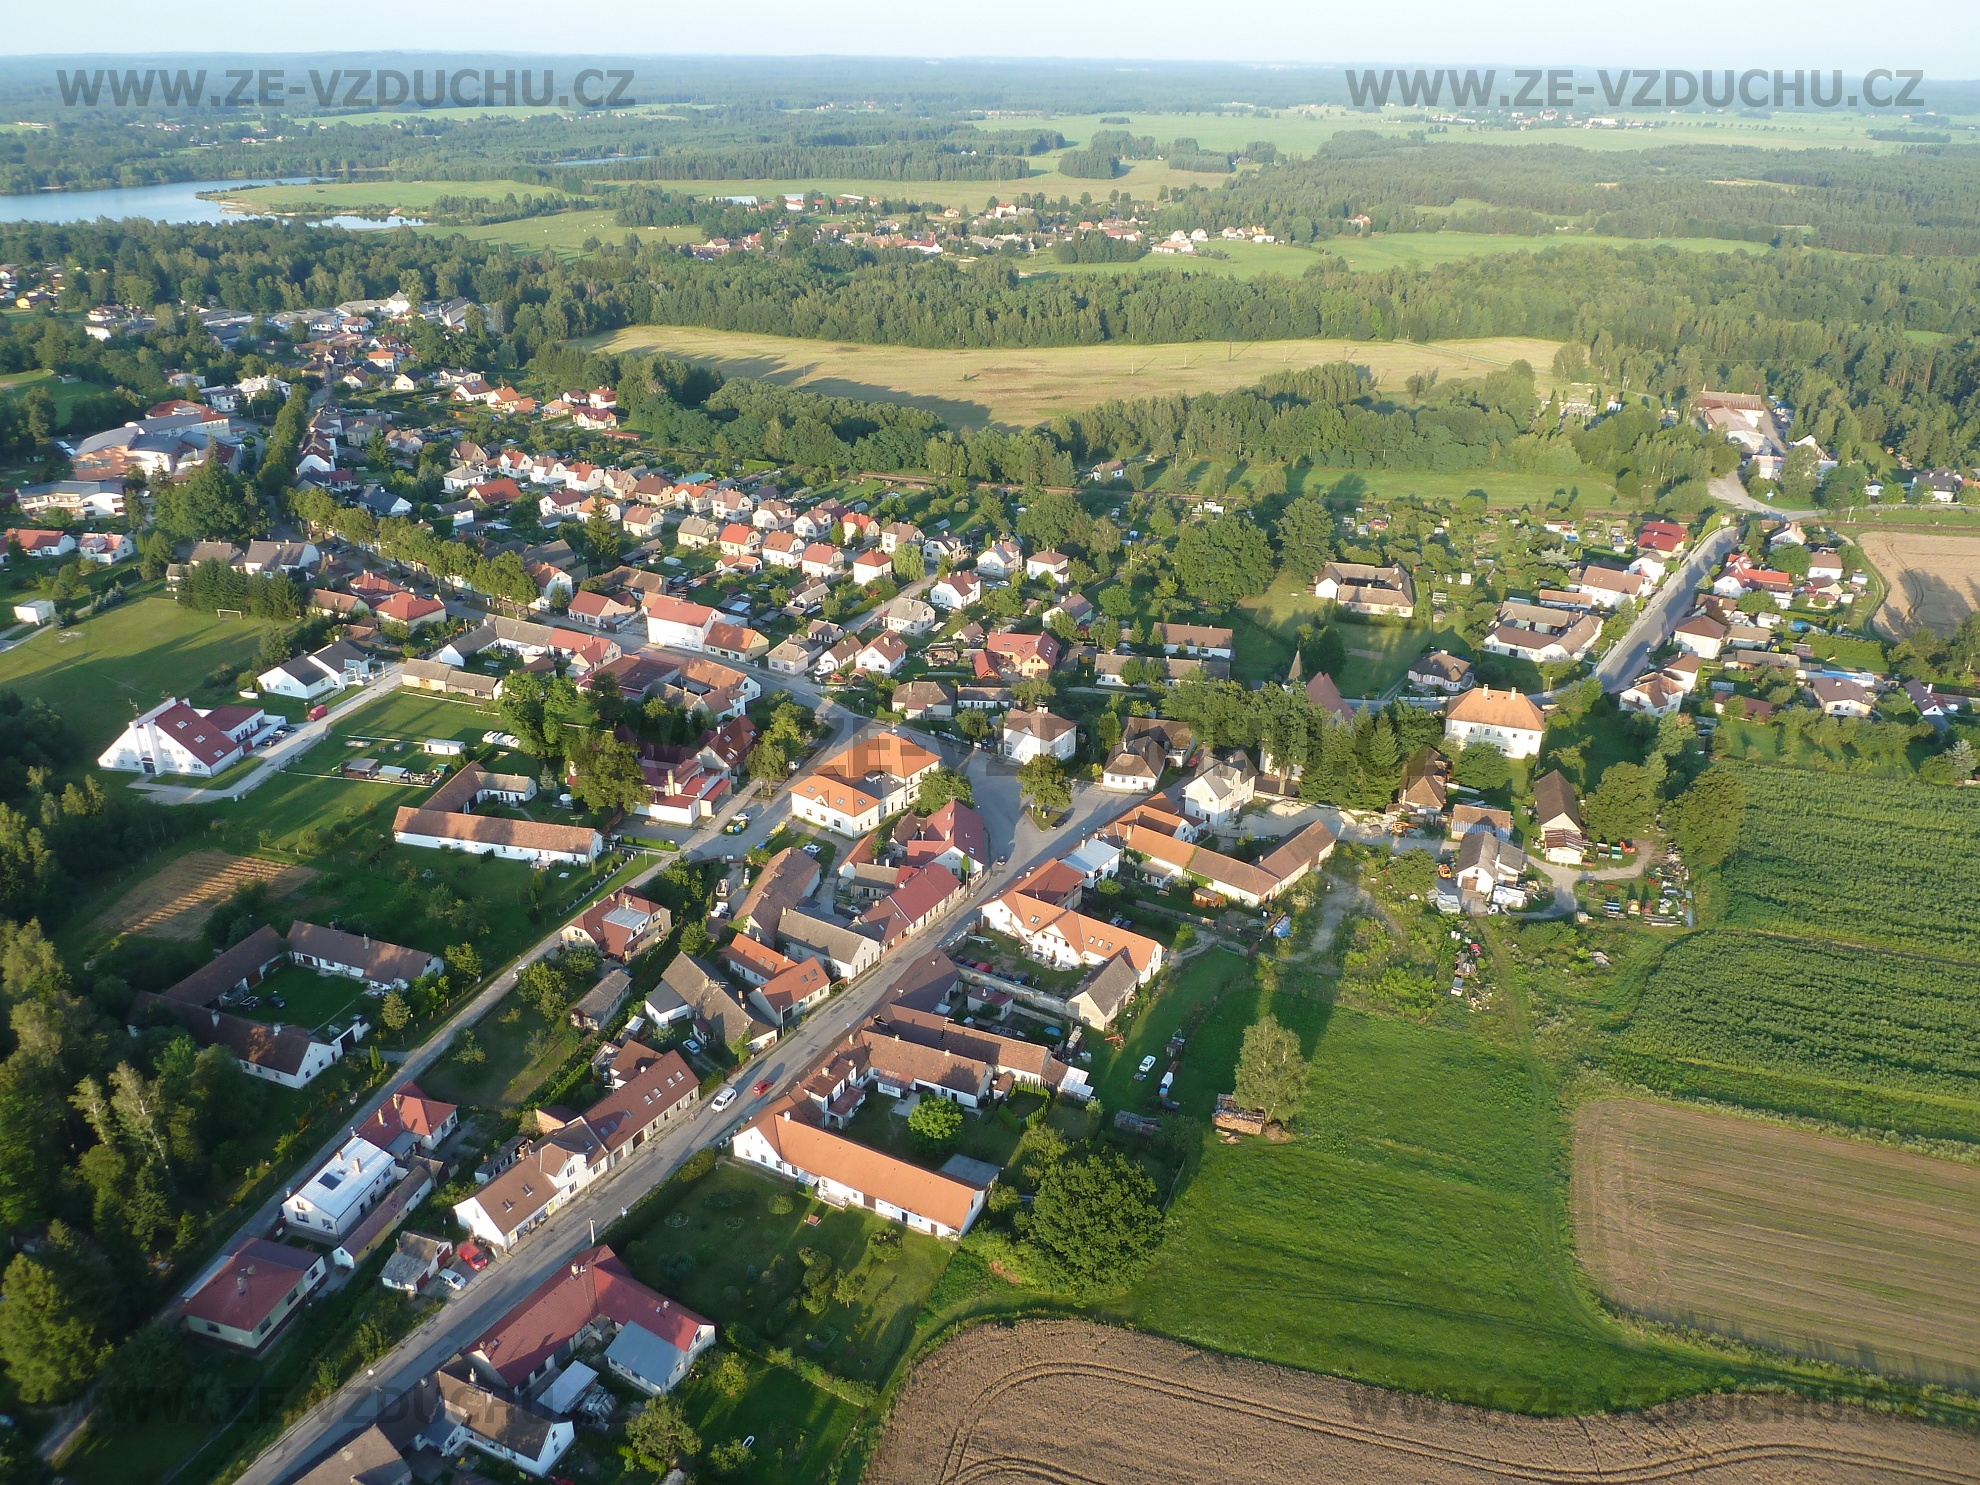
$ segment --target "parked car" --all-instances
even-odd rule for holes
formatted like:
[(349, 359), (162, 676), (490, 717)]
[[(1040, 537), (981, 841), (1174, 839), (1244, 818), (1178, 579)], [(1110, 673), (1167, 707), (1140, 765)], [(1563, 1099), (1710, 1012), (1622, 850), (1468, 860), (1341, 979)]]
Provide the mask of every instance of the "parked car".
[(717, 1112), (724, 1111), (736, 1101), (738, 1095), (736, 1089), (732, 1087), (724, 1087), (712, 1100), (711, 1107)]
[(756, 1096), (760, 1096), (768, 1092), (771, 1087), (771, 1081), (763, 1078), (753, 1085), (752, 1094)]
[(479, 1272), (488, 1265), (489, 1259), (487, 1253), (475, 1243), (470, 1241), (462, 1243), (457, 1252), (457, 1259), (472, 1271)]
[(1157, 1061), (1155, 1054), (1149, 1054), (1142, 1059), (1135, 1076), (1136, 1080), (1142, 1080), (1152, 1071)]
[(470, 1276), (450, 1267), (439, 1270), (434, 1277), (436, 1283), (444, 1289), (453, 1293), (459, 1293), (467, 1287)]
[(818, 843), (814, 842), (807, 842), (802, 848), (803, 852), (809, 856), (816, 857), (819, 855), (821, 849)]
[(689, 1037), (683, 1040), (683, 1048), (691, 1054), (699, 1054), (702, 1049), (701, 1044), (697, 1038)]

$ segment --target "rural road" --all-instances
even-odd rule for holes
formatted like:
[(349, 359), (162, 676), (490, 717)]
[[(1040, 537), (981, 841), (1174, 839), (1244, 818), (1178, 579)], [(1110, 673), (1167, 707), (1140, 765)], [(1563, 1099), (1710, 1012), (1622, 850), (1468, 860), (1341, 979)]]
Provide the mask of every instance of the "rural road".
[(1718, 526), (1701, 539), (1678, 567), (1669, 572), (1626, 635), (1604, 655), (1593, 671), (1607, 693), (1623, 690), (1640, 674), (1648, 657), (1670, 638), (1672, 632), (1689, 612), (1701, 581), (1737, 545), (1741, 529), (1736, 523)]
[(1748, 492), (1734, 473), (1715, 477), (1708, 482), (1708, 489), (1713, 499), (1728, 507), (1754, 513), (1766, 514), (1785, 519), (1796, 519), (1815, 516), (1818, 512), (1811, 509), (1794, 509), (1779, 507), (1757, 499)]
[[(1086, 788), (1076, 793), (1070, 818), (1054, 831), (1040, 830), (1008, 807), (1017, 804), (1015, 770), (980, 754), (965, 763), (983, 805), (993, 851), (1010, 850), (1010, 864), (988, 868), (953, 912), (902, 943), (866, 976), (836, 994), (783, 1039), (737, 1072), (732, 1087), (767, 1077), (772, 1088), (717, 1115), (705, 1102), (692, 1118), (584, 1191), (475, 1279), (460, 1298), (450, 1301), (386, 1355), (301, 1419), (239, 1477), (240, 1485), (275, 1485), (342, 1439), (383, 1415), (413, 1384), (484, 1332), (509, 1309), (594, 1240), (592, 1236), (657, 1187), (696, 1150), (723, 1142), (809, 1071), (835, 1042), (881, 1003), (906, 968), (969, 921), (974, 910), (1015, 876), (1069, 847), (1141, 798)], [(484, 1009), (500, 996), (492, 985), (469, 1010)]]

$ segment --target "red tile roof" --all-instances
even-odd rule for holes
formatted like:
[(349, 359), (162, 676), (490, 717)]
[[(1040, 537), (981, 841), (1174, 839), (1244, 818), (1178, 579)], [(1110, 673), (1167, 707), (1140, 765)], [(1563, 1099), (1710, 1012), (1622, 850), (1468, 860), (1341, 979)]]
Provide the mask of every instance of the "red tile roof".
[(281, 1305), (289, 1293), (320, 1260), (316, 1252), (252, 1237), (238, 1246), (212, 1277), (185, 1301), (184, 1314), (197, 1321), (211, 1322), (249, 1333)]
[(692, 1348), (698, 1330), (711, 1322), (638, 1282), (611, 1248), (603, 1245), (579, 1254), (499, 1321), (472, 1349), (513, 1388), (601, 1316), (618, 1325), (635, 1324), (684, 1352)]

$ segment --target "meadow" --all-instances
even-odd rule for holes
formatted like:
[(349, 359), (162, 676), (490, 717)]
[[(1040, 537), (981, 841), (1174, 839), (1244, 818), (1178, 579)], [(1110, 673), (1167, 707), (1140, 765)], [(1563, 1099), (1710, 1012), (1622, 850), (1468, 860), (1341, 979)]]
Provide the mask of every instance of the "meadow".
[(222, 664), (240, 666), (253, 661), (266, 622), (222, 618), (188, 609), (161, 597), (146, 597), (121, 604), (65, 630), (43, 630), (0, 655), (0, 687), (49, 702), (73, 725), (88, 757), (94, 758), (134, 716), (170, 696), (191, 698), (204, 707), (221, 704), (232, 698), (233, 686), (205, 687), (204, 678)]
[(1963, 1277), (1980, 1263), (1980, 1166), (1717, 1112), (1634, 1099), (1589, 1100), (1577, 1111), (1573, 1190), (1577, 1251), (1606, 1296), (1638, 1313), (1807, 1355), (1972, 1389), (1980, 1382), (1980, 1299)]
[(1737, 767), (1747, 801), (1737, 849), (1723, 868), (1725, 925), (1980, 962), (1980, 798), (1970, 791), (1946, 789), (1906, 780), (1834, 775), (1747, 765)]
[[(1300, 1035), (1310, 1058), (1308, 1090), (1291, 1143), (1211, 1143), (1171, 1211), (1171, 1231), (1153, 1266), (1121, 1300), (1102, 1305), (1099, 1315), (1209, 1348), (1458, 1400), (1525, 1411), (1560, 1412), (1635, 1406), (1720, 1384), (1720, 1369), (1657, 1339), (1630, 1337), (1578, 1291), (1561, 1238), (1554, 1102), (1517, 1056), (1469, 1033), (1435, 1030), (1279, 995), (1270, 1009)], [(1255, 992), (1228, 995), (1193, 1040), (1188, 1060), (1205, 1087), (1229, 1089), (1243, 1029), (1261, 1009)]]
[(1523, 358), (1539, 370), (1550, 366), (1557, 341), (1503, 338), (1428, 343), (1304, 340), (1243, 343), (1109, 344), (1028, 349), (942, 350), (795, 339), (687, 326), (635, 326), (577, 344), (615, 354), (662, 352), (710, 364), (727, 375), (766, 379), (826, 395), (893, 401), (926, 408), (960, 429), (994, 424), (1027, 426), (1107, 401), (1227, 390), (1256, 383), (1272, 373), (1346, 359), (1367, 367), (1381, 385), (1396, 385), (1409, 376), (1433, 370), (1445, 377), (1481, 375)]

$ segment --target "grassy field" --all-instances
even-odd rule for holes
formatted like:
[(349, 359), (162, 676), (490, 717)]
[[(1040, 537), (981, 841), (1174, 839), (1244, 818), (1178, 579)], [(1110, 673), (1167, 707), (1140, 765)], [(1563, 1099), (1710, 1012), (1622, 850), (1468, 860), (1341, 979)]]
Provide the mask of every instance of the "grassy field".
[(1342, 258), (1355, 270), (1425, 267), (1471, 258), (1514, 252), (1536, 252), (1546, 248), (1602, 246), (1619, 249), (1663, 246), (1690, 252), (1713, 253), (1733, 252), (1760, 253), (1770, 251), (1769, 245), (1707, 238), (1614, 238), (1582, 234), (1539, 237), (1447, 231), (1430, 233), (1386, 233), (1360, 237), (1334, 237), (1315, 245)]
[(132, 716), (169, 696), (191, 697), (206, 706), (225, 703), (234, 688), (202, 688), (203, 678), (221, 663), (241, 665), (253, 660), (265, 622), (224, 619), (196, 612), (159, 597), (130, 601), (65, 630), (44, 630), (0, 656), (0, 687), (50, 702), (72, 724), (90, 758), (107, 746)]
[(1148, 398), (1184, 392), (1222, 391), (1255, 383), (1271, 373), (1346, 359), (1368, 367), (1384, 385), (1433, 368), (1445, 376), (1474, 376), (1522, 359), (1544, 370), (1558, 343), (1512, 337), (1423, 344), (1327, 340), (1139, 345), (1120, 344), (1032, 349), (944, 350), (803, 340), (678, 326), (638, 326), (582, 343), (615, 353), (664, 352), (712, 364), (728, 375), (763, 378), (828, 395), (889, 400), (927, 408), (957, 427), (1029, 425), (1114, 398)]
[(1582, 1105), (1577, 1116), (1573, 1189), (1576, 1242), (1583, 1262), (1608, 1297), (1632, 1310), (1671, 1323), (1714, 1330), (1793, 1352), (1971, 1389), (1980, 1384), (1980, 1295), (1962, 1278), (1980, 1264), (1980, 1167), (1705, 1110), (1632, 1099), (1602, 1099)]
[[(1306, 591), (1306, 584), (1283, 578), (1264, 594), (1241, 602), (1230, 620), (1246, 629), (1238, 644), (1232, 674), (1240, 680), (1283, 679), (1289, 670), (1300, 625), (1318, 625), (1327, 604)], [(1411, 662), (1432, 647), (1469, 651), (1455, 631), (1425, 621), (1391, 625), (1359, 624), (1342, 618), (1338, 630), (1348, 650), (1345, 662), (1335, 679), (1344, 696), (1379, 695), (1403, 679)]]
[[(1469, 1034), (1432, 1030), (1279, 995), (1272, 1011), (1299, 1034), (1311, 1058), (1309, 1089), (1292, 1143), (1207, 1144), (1199, 1168), (1171, 1210), (1172, 1230), (1152, 1269), (1105, 1314), (1190, 1343), (1443, 1397), (1529, 1411), (1577, 1411), (1634, 1405), (1714, 1385), (1714, 1370), (1657, 1341), (1632, 1339), (1580, 1295), (1561, 1244), (1555, 1109), (1517, 1057)], [(1259, 1011), (1256, 991), (1227, 995), (1192, 1040), (1187, 1064), (1203, 1089), (1228, 1089), (1243, 1029)]]
[[(782, 1347), (846, 1380), (878, 1386), (887, 1382), (912, 1333), (916, 1315), (948, 1263), (952, 1249), (935, 1239), (908, 1233), (869, 1214), (810, 1201), (785, 1182), (731, 1164), (639, 1213), (628, 1233), (612, 1235), (636, 1276), (708, 1317), (732, 1337), (743, 1327), (764, 1347)], [(791, 1370), (751, 1360), (746, 1387), (735, 1396), (724, 1395), (705, 1374), (680, 1390), (690, 1418), (707, 1445), (754, 1434), (755, 1465), (739, 1478), (765, 1482), (819, 1479), (865, 1410), (803, 1380)], [(794, 1302), (807, 1271), (806, 1252), (828, 1261), (842, 1278), (840, 1293), (815, 1314)]]
[(487, 1015), (473, 1028), (474, 1043), (483, 1055), (480, 1061), (463, 1058), (464, 1044), (458, 1040), (446, 1057), (422, 1076), (422, 1086), (435, 1097), (464, 1106), (507, 1111), (518, 1109), (536, 1088), (570, 1056), (582, 1038), (564, 1019), (549, 1025), (534, 1008), (515, 1003), (499, 1013)]

